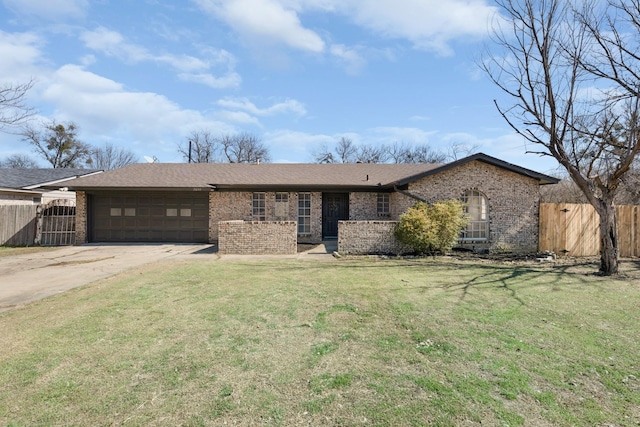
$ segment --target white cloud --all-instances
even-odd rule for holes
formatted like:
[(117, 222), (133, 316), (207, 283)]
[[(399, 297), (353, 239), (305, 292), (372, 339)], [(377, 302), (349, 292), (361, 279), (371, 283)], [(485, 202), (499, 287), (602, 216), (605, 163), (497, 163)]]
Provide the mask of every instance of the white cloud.
[(272, 0), (194, 0), (201, 8), (222, 20), (244, 38), (252, 43), (265, 44), (283, 44), (293, 49), (317, 53), (323, 52), (325, 48), (325, 43), (317, 33), (304, 27), (300, 21), (298, 12), (284, 1)]
[(441, 54), (451, 54), (449, 43), (456, 38), (472, 36), (483, 36), (487, 34), (488, 27), (490, 20), (497, 12), (496, 8), (488, 5), (484, 0), (347, 0), (348, 7), (346, 11), (356, 24), (392, 38), (401, 38), (409, 40), (418, 48), (436, 51)]
[[(152, 62), (168, 65), (179, 72), (178, 76), (181, 80), (203, 84), (216, 89), (236, 87), (240, 86), (242, 80), (239, 74), (234, 71), (235, 65), (235, 59), (232, 54), (224, 50), (216, 50), (210, 49), (204, 52), (206, 57), (202, 59), (190, 55), (154, 54), (143, 47), (126, 42), (121, 34), (103, 27), (84, 32), (81, 37), (87, 47), (129, 63)], [(225, 68), (225, 74), (220, 77), (208, 72), (214, 66)]]
[(330, 47), (330, 53), (334, 56), (338, 58), (345, 66), (347, 73), (354, 75), (359, 73), (364, 66), (366, 65), (366, 61), (355, 48), (350, 48), (344, 45), (340, 44), (335, 44)]
[[(62, 121), (71, 120), (78, 124), (83, 135), (87, 142), (94, 143), (98, 140), (106, 138), (119, 139), (130, 145), (134, 142), (141, 153), (159, 155), (162, 150), (170, 155), (175, 154), (175, 144), (191, 131), (198, 128), (206, 128), (230, 134), (234, 129), (228, 125), (204, 116), (200, 112), (183, 108), (163, 96), (155, 93), (126, 91), (122, 84), (87, 71), (76, 65), (65, 65), (52, 74), (49, 86), (43, 93), (44, 100), (56, 106), (55, 118)], [(175, 161), (180, 159), (169, 158)]]
[(89, 0), (2, 0), (3, 5), (18, 15), (35, 16), (52, 21), (59, 21), (68, 18), (80, 18), (84, 16), (89, 6)]
[(37, 71), (36, 64), (41, 58), (41, 49), (42, 42), (39, 37), (31, 33), (7, 33), (0, 30), (0, 64), (0, 81), (15, 83), (17, 82), (24, 83), (30, 79)]
[(245, 112), (239, 111), (232, 111), (224, 110), (216, 113), (216, 117), (228, 122), (236, 123), (245, 125), (246, 124), (254, 125), (260, 127), (261, 127), (261, 123), (256, 117), (249, 114)]
[(307, 111), (303, 104), (296, 100), (289, 99), (282, 102), (279, 102), (265, 108), (259, 108), (247, 98), (225, 98), (218, 101), (217, 104), (225, 109), (242, 110), (257, 116), (272, 116), (280, 114), (292, 114), (300, 116), (306, 115)]
[(440, 54), (447, 55), (453, 53), (449, 43), (456, 39), (468, 37), (482, 37), (487, 35), (490, 21), (497, 14), (497, 8), (488, 4), (487, 0), (192, 0), (202, 8), (225, 22), (242, 36), (254, 42), (267, 40), (305, 51), (318, 52), (324, 51), (325, 45), (318, 32), (304, 27), (300, 19), (305, 13), (318, 12), (329, 13), (342, 16), (354, 24), (387, 38), (409, 40), (416, 48), (435, 51)]
[(263, 142), (271, 148), (272, 157), (274, 162), (291, 162), (291, 159), (296, 159), (296, 162), (313, 162), (312, 156), (312, 152), (316, 149), (320, 148), (323, 144), (330, 145), (336, 140), (333, 136), (322, 134), (312, 134), (282, 129), (272, 132), (267, 132), (263, 138)]
[(438, 132), (432, 131), (426, 131), (422, 129), (409, 127), (376, 127), (367, 131), (367, 138), (364, 140), (373, 140), (377, 142), (389, 143), (398, 142), (403, 142), (419, 144), (429, 143), (431, 138)]

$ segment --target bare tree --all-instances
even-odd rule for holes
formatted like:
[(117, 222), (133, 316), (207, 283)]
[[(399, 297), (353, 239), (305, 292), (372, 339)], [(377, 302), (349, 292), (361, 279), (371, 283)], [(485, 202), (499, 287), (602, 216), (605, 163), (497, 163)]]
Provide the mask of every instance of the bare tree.
[(20, 84), (5, 84), (0, 87), (0, 130), (5, 132), (9, 129), (23, 124), (28, 119), (35, 114), (35, 110), (26, 104), (26, 94), (33, 86), (35, 82), (32, 78), (29, 82)]
[(411, 153), (411, 147), (409, 144), (402, 142), (397, 142), (397, 141), (387, 146), (387, 151), (390, 163), (400, 164), (403, 163), (410, 163), (408, 155)]
[[(499, 112), (512, 128), (531, 145), (527, 152), (551, 156), (559, 162), (599, 215), (601, 252), (600, 272), (605, 275), (617, 274), (619, 270), (619, 257), (617, 224), (614, 200), (618, 189), (640, 148), (638, 121), (638, 77), (640, 33), (637, 26), (640, 16), (639, 0), (612, 0), (602, 9), (597, 1), (549, 0), (496, 0), (508, 24), (494, 31), (495, 50), (484, 59), (482, 66), (493, 82), (514, 101), (505, 107), (496, 102)], [(636, 31), (623, 37), (619, 28), (635, 25)]]
[(226, 161), (233, 163), (249, 163), (270, 162), (270, 154), (268, 149), (255, 135), (245, 133), (234, 135), (226, 135), (217, 140)]
[(447, 155), (441, 151), (432, 149), (428, 144), (412, 145), (405, 143), (394, 142), (394, 143), (384, 147), (389, 156), (389, 160), (393, 163), (426, 163), (433, 164), (446, 162), (447, 158)]
[(460, 142), (455, 141), (450, 144), (447, 148), (447, 155), (446, 155), (449, 160), (454, 161), (464, 157), (466, 157), (478, 151), (480, 145), (474, 144), (467, 144)]
[(428, 144), (417, 145), (413, 146), (409, 144), (400, 142), (395, 142), (389, 145), (382, 144), (378, 145), (367, 144), (355, 145), (352, 140), (343, 137), (337, 143), (334, 151), (330, 150), (325, 146), (313, 156), (317, 163), (427, 163), (443, 163), (447, 160), (447, 155), (437, 150), (433, 150)]
[(0, 167), (7, 168), (29, 169), (38, 168), (37, 162), (30, 157), (26, 155), (20, 154), (16, 154), (8, 157), (1, 161), (0, 162)]
[(315, 163), (336, 163), (336, 158), (332, 151), (324, 142), (320, 148), (316, 150), (312, 153), (313, 159)]
[(77, 126), (72, 122), (64, 124), (60, 124), (55, 121), (47, 123), (42, 123), (40, 130), (30, 126), (26, 127), (22, 134), (24, 140), (32, 145), (37, 154), (41, 156), (54, 168), (82, 168), (87, 164), (91, 151), (91, 147), (87, 144), (77, 139)]
[(218, 146), (218, 140), (211, 131), (204, 129), (191, 132), (186, 142), (180, 143), (178, 146), (178, 152), (183, 155), (184, 159), (189, 162), (196, 163), (212, 163), (218, 161), (219, 157), (217, 156)]
[(386, 163), (389, 159), (389, 154), (386, 146), (382, 145), (373, 145), (365, 144), (357, 147), (355, 157), (355, 161), (358, 163)]
[(314, 158), (317, 163), (354, 163), (358, 161), (358, 148), (351, 138), (341, 137), (335, 145), (334, 150), (330, 149), (325, 143), (314, 155)]
[(341, 137), (336, 146), (335, 151), (337, 155), (337, 158), (340, 163), (352, 163), (356, 161), (357, 152), (357, 148), (352, 139), (344, 137)]
[(445, 153), (432, 149), (428, 144), (424, 144), (413, 147), (408, 154), (406, 163), (421, 163), (434, 164), (445, 163), (447, 159), (447, 155)]
[(122, 147), (117, 147), (109, 142), (100, 147), (91, 149), (91, 152), (87, 163), (91, 165), (92, 168), (103, 170), (111, 170), (120, 168), (138, 162), (138, 158), (134, 152)]

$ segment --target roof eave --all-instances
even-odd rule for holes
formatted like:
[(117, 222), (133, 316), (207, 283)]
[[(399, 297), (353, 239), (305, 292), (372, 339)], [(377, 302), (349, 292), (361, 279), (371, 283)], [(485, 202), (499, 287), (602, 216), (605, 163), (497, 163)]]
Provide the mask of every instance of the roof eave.
[(217, 191), (270, 191), (293, 192), (363, 192), (390, 191), (392, 187), (380, 184), (360, 185), (310, 184), (244, 184), (240, 185), (236, 184), (210, 184)]
[(207, 186), (175, 187), (161, 187), (139, 186), (76, 186), (68, 186), (69, 191), (99, 192), (108, 191), (143, 191), (150, 192), (157, 191), (162, 192), (173, 191), (196, 192), (214, 191), (213, 187)]
[(473, 161), (480, 161), (498, 167), (538, 180), (539, 185), (555, 184), (561, 181), (557, 178), (553, 177), (519, 166), (507, 162), (482, 153), (478, 153), (443, 165), (425, 172), (402, 179), (392, 184), (399, 186), (405, 185), (425, 177), (437, 174)]
[(102, 170), (84, 174), (80, 175), (80, 174), (72, 176), (51, 181), (34, 184), (23, 187), (21, 188), (25, 189), (46, 188), (51, 188), (53, 187), (58, 188), (59, 186), (55, 184), (57, 184), (76, 179), (81, 178), (87, 177), (98, 174), (104, 172)]

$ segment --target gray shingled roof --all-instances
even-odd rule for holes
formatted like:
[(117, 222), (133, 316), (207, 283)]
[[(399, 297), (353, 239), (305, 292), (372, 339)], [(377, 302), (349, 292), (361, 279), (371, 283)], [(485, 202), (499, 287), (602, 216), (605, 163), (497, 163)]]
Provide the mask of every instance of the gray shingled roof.
[(466, 162), (476, 160), (490, 163), (536, 179), (542, 184), (556, 182), (556, 179), (500, 160), (483, 154), (477, 154), (445, 165), (431, 164), (235, 164), (221, 163), (217, 164), (199, 163), (192, 164), (172, 163), (135, 164), (119, 169), (81, 178), (65, 183), (71, 190), (124, 189), (209, 189), (213, 188), (221, 190), (228, 189), (336, 189), (371, 190), (378, 188), (392, 188), (396, 184), (401, 185), (431, 174), (439, 172)]
[(69, 187), (76, 190), (106, 188), (130, 189), (213, 188), (221, 189), (234, 188), (273, 188), (282, 187), (329, 188), (333, 187), (374, 188), (393, 182), (414, 174), (423, 173), (438, 166), (425, 164), (404, 164), (400, 165), (380, 164), (226, 164), (209, 164), (203, 163), (181, 164), (155, 163), (153, 164), (136, 164), (100, 174), (75, 180), (69, 183)]
[(4, 188), (21, 189), (29, 189), (34, 188), (61, 180), (69, 180), (81, 176), (98, 172), (97, 170), (89, 169), (80, 169), (62, 168), (56, 169), (52, 168), (46, 169), (32, 169), (10, 168), (0, 168), (0, 187)]

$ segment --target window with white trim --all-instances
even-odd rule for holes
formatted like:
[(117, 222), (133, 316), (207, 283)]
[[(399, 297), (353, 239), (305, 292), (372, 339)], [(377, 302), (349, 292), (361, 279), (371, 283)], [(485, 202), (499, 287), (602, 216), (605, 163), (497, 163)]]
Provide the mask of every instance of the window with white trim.
[(390, 211), (390, 195), (387, 193), (378, 193), (377, 196), (377, 214), (380, 215), (389, 215)]
[(289, 208), (289, 193), (281, 193), (277, 192), (279, 193), (275, 193), (275, 221), (284, 221), (288, 219), (289, 215), (288, 216)]
[(253, 220), (262, 221), (266, 221), (266, 200), (265, 193), (253, 193), (252, 204), (252, 214)]
[(477, 190), (466, 190), (462, 196), (462, 201), (464, 205), (465, 212), (468, 216), (469, 222), (467, 226), (462, 232), (460, 236), (460, 241), (488, 241), (489, 233), (488, 202), (485, 195)]
[(298, 234), (311, 234), (311, 193), (298, 193)]

